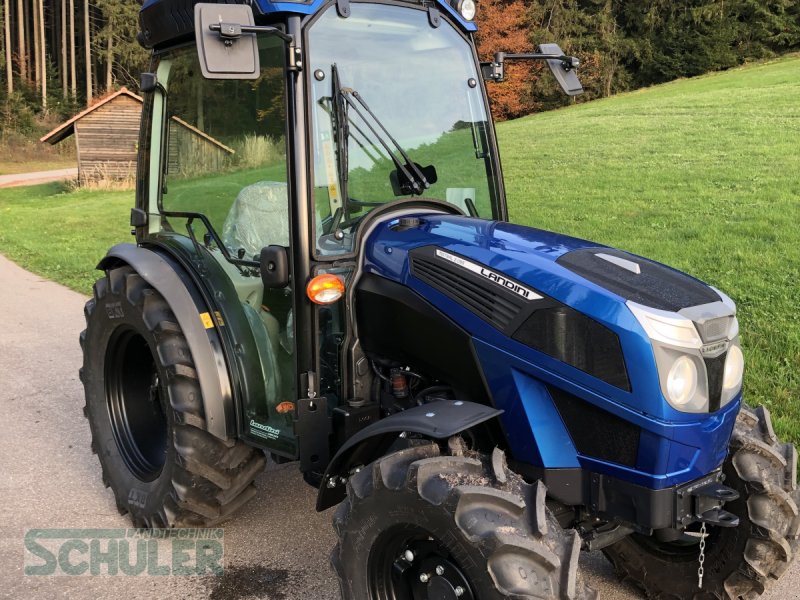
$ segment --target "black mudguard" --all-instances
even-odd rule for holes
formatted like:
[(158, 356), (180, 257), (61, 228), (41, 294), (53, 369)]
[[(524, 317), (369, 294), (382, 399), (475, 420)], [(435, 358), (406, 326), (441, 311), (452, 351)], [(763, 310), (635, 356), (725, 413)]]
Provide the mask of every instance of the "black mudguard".
[(170, 262), (153, 250), (129, 244), (120, 244), (111, 248), (106, 256), (97, 264), (97, 269), (106, 270), (124, 263), (133, 268), (141, 277), (164, 297), (172, 310), (187, 340), (196, 368), (202, 392), (207, 431), (219, 439), (226, 440), (236, 435), (236, 422), (230, 377), (227, 369), (221, 341), (212, 317), (213, 311), (206, 306), (198, 290), (192, 288), (188, 278), (181, 276)]
[(329, 464), (324, 475), (317, 499), (317, 510), (322, 511), (342, 501), (347, 496), (343, 479), (349, 476), (352, 469), (359, 465), (365, 465), (385, 454), (401, 433), (420, 435), (427, 438), (438, 440), (446, 439), (500, 415), (503, 411), (485, 405), (464, 401), (438, 401), (409, 409), (387, 417), (365, 428), (349, 439), (339, 450)]

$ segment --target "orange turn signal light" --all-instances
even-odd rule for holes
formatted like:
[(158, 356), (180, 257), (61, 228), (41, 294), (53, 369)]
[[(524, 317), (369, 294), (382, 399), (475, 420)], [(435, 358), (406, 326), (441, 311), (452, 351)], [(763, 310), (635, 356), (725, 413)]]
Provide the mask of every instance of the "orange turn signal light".
[(331, 274), (323, 274), (316, 276), (310, 280), (307, 286), (307, 294), (310, 300), (317, 304), (330, 304), (339, 300), (344, 295), (345, 287), (343, 280), (338, 276)]
[(276, 412), (279, 414), (286, 414), (295, 411), (295, 406), (294, 402), (288, 401), (283, 401), (276, 406)]

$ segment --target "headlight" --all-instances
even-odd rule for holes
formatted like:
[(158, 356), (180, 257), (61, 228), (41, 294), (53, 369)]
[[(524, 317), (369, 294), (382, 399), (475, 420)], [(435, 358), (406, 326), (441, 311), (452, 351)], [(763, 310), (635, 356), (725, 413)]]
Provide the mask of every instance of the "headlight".
[(722, 393), (721, 404), (725, 405), (737, 395), (742, 386), (744, 367), (744, 359), (742, 351), (736, 339), (729, 348), (725, 362), (722, 385)]
[(474, 0), (460, 0), (457, 6), (457, 10), (465, 20), (470, 21), (474, 19), (476, 12), (476, 5)]
[(686, 406), (693, 398), (697, 390), (698, 376), (698, 371), (693, 361), (686, 356), (681, 356), (673, 365), (669, 372), (666, 384), (668, 399), (676, 408), (681, 408)]
[(659, 310), (628, 301), (627, 305), (650, 339), (658, 373), (662, 394), (669, 404), (678, 411), (692, 413), (714, 412), (734, 399), (741, 389), (743, 370), (743, 357), (738, 341), (738, 323), (735, 317), (735, 304), (720, 292), (721, 301), (689, 308), (674, 312)]

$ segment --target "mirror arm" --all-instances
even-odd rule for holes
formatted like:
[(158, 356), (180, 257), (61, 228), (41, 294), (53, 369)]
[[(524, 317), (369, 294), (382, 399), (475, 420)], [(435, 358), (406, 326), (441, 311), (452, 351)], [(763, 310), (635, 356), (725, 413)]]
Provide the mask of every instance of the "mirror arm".
[(269, 26), (259, 26), (243, 25), (235, 23), (213, 23), (209, 25), (209, 30), (219, 32), (220, 37), (228, 45), (245, 33), (261, 33), (273, 35), (290, 44), (294, 43), (294, 36), (285, 33), (277, 28)]
[(576, 69), (580, 66), (580, 60), (576, 57), (559, 54), (533, 53), (514, 53), (496, 52), (492, 63), (481, 63), (481, 65), (485, 80), (500, 82), (504, 81), (504, 66), (505, 60), (555, 60), (560, 61), (562, 68), (567, 72)]

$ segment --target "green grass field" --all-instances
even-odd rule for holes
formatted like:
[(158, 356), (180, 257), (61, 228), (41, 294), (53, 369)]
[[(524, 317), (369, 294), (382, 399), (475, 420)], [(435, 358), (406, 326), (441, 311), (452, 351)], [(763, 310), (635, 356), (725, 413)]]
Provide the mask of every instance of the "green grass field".
[[(800, 325), (796, 315), (800, 303), (800, 80), (800, 56), (669, 84), (498, 125), (512, 221), (603, 242), (653, 258), (688, 272), (724, 290), (737, 302), (747, 363), (746, 392), (749, 402), (770, 407), (778, 434), (800, 443)], [(29, 269), (87, 294), (95, 277), (94, 265), (112, 243), (130, 240), (128, 222), (132, 192), (65, 192), (60, 183), (42, 186), (0, 190), (0, 252)]]
[(800, 57), (794, 57), (674, 83), (506, 123), (498, 127), (509, 198), (511, 220), (598, 241), (658, 260), (696, 276), (725, 291), (737, 302), (747, 364), (746, 393), (749, 402), (770, 407), (777, 431), (800, 443), (800, 136)]

